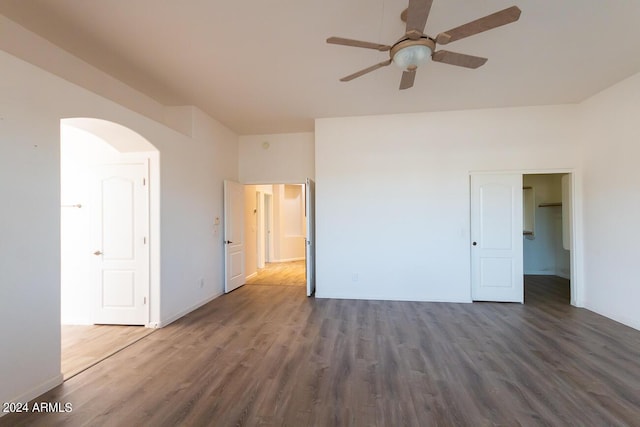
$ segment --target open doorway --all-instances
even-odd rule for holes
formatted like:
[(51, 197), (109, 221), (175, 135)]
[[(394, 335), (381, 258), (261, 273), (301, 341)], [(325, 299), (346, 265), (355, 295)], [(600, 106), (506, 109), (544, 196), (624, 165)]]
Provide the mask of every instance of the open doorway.
[[(538, 234), (535, 216), (539, 209), (560, 209), (560, 216), (550, 210), (540, 215), (549, 216), (555, 221), (545, 225), (549, 230), (561, 230), (559, 235), (547, 243), (553, 250), (553, 263), (539, 270), (534, 270), (530, 265), (527, 277), (538, 276), (552, 276), (565, 281), (570, 295), (570, 304), (580, 305), (580, 276), (575, 274), (581, 261), (580, 248), (581, 237), (575, 233), (581, 228), (576, 226), (576, 177), (574, 172), (561, 170), (550, 174), (557, 176), (536, 178), (535, 175), (550, 175), (548, 171), (536, 173), (532, 171), (494, 172), (479, 172), (470, 174), (471, 196), (470, 222), (471, 240), (471, 293), (473, 301), (510, 302), (525, 303), (524, 240), (530, 240)], [(545, 187), (536, 198), (534, 186), (522, 184), (524, 175), (533, 175), (532, 179), (560, 181), (561, 186), (553, 188), (553, 192)], [(555, 251), (560, 242), (563, 246), (562, 251)], [(556, 223), (561, 217), (563, 224)], [(547, 251), (544, 256), (552, 256)]]
[(570, 188), (570, 174), (555, 173), (551, 174), (523, 174), (523, 252), (525, 303), (549, 304), (554, 303), (569, 305), (571, 301), (571, 227), (572, 222)]
[(65, 380), (154, 331), (143, 327), (151, 324), (151, 295), (159, 291), (159, 284), (153, 266), (159, 265), (157, 245), (160, 239), (157, 224), (157, 174), (159, 163), (158, 152), (149, 142), (134, 132), (116, 123), (90, 118), (78, 118), (61, 120), (61, 321), (62, 327), (61, 348), (62, 370)]
[(307, 231), (305, 207), (305, 184), (270, 184), (268, 185), (245, 185), (245, 220), (246, 252), (245, 263), (246, 285), (256, 285), (298, 286), (306, 287), (305, 248)]

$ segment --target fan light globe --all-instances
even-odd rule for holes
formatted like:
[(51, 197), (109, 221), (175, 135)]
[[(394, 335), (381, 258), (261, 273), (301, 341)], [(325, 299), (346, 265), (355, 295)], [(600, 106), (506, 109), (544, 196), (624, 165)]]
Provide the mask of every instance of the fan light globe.
[(431, 57), (432, 51), (428, 46), (421, 44), (417, 45), (410, 45), (399, 50), (393, 57), (393, 63), (402, 69), (408, 69), (409, 67), (416, 68), (419, 66), (427, 63)]

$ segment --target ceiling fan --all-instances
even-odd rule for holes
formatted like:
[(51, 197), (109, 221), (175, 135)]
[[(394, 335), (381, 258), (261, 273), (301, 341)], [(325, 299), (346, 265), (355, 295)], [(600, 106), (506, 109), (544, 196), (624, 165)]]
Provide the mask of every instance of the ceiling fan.
[(436, 51), (436, 45), (443, 45), (498, 27), (517, 21), (520, 17), (521, 11), (516, 5), (438, 34), (435, 39), (423, 33), (429, 14), (433, 0), (409, 0), (408, 8), (401, 14), (401, 19), (406, 22), (406, 30), (404, 35), (392, 45), (387, 45), (338, 37), (331, 37), (327, 39), (327, 43), (385, 51), (389, 51), (389, 59), (344, 77), (340, 81), (346, 82), (393, 63), (404, 70), (401, 80), (399, 89), (406, 89), (413, 86), (417, 68), (427, 62), (430, 58), (434, 61), (474, 69), (486, 64), (487, 58), (480, 57), (443, 50)]

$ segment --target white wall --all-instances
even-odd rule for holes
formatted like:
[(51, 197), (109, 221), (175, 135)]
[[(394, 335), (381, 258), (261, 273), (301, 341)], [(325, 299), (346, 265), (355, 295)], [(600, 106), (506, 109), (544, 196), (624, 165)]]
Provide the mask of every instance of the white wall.
[[(291, 261), (304, 259), (305, 255), (305, 246), (306, 226), (304, 212), (305, 205), (304, 194), (304, 186), (295, 184), (279, 185), (274, 185), (275, 203), (279, 204), (278, 210), (279, 214), (277, 218), (279, 224), (277, 236), (279, 243), (276, 253), (280, 261)], [(279, 191), (275, 191), (276, 187)]]
[[(291, 133), (286, 134), (252, 135), (239, 137), (239, 170), (240, 182), (254, 184), (291, 183), (304, 183), (306, 178), (311, 178), (315, 177), (314, 156), (314, 133)], [(268, 148), (264, 148), (263, 143), (268, 142)]]
[(92, 171), (95, 165), (117, 159), (120, 153), (100, 138), (86, 131), (63, 124), (61, 131), (61, 290), (61, 324), (92, 324), (93, 289), (90, 285), (94, 282), (92, 275), (91, 234), (92, 226), (91, 205), (93, 176)]
[(185, 121), (189, 120), (183, 107), (171, 107), (165, 106), (153, 99), (78, 58), (66, 51), (55, 46), (47, 40), (17, 24), (0, 14), (0, 26), (2, 33), (0, 40), (0, 50), (4, 51), (76, 84), (92, 92), (166, 125), (191, 137), (191, 127), (185, 125)]
[(160, 153), (160, 199), (161, 261), (160, 274), (162, 297), (152, 294), (150, 301), (161, 304), (151, 313), (157, 323), (165, 324), (223, 292), (222, 238), (214, 222), (216, 216), (222, 217), (222, 178), (238, 180), (237, 135), (195, 109), (193, 113), (193, 138), (188, 137), (5, 53), (0, 51), (0, 180), (2, 203), (0, 223), (0, 333), (2, 337), (0, 401), (20, 401), (34, 397), (60, 381), (60, 119), (70, 117), (94, 117), (118, 123), (133, 130), (152, 143)]
[(581, 149), (584, 153), (585, 174), (584, 179), (585, 276), (585, 306), (590, 309), (640, 330), (640, 287), (638, 283), (638, 269), (640, 229), (637, 225), (640, 217), (640, 199), (639, 194), (640, 172), (638, 161), (640, 157), (640, 73), (621, 82), (586, 101), (581, 107), (583, 125), (580, 140)]
[(469, 171), (489, 171), (581, 168), (577, 140), (576, 106), (552, 106), (384, 116), (323, 119), (316, 120), (316, 131), (317, 297), (445, 301), (471, 301), (470, 281)]
[(556, 275), (570, 279), (570, 256), (569, 251), (564, 250), (562, 246), (562, 207), (540, 207), (539, 204), (562, 202), (562, 189), (561, 182), (562, 174), (528, 174), (523, 177), (523, 185), (533, 187), (535, 196), (534, 206), (535, 212), (535, 231), (533, 236), (524, 236), (523, 241), (524, 267), (524, 274), (531, 275)]
[(244, 215), (245, 222), (244, 231), (245, 268), (245, 276), (249, 277), (257, 273), (258, 265), (257, 255), (258, 225), (258, 214), (257, 191), (257, 186), (253, 185), (246, 185), (244, 189), (245, 193), (244, 204), (245, 208)]
[(28, 74), (34, 70), (16, 63), (11, 57), (0, 52), (0, 167), (0, 300), (0, 368), (2, 378), (0, 382), (0, 402), (25, 401), (38, 395), (61, 381), (60, 364), (60, 221), (59, 137), (60, 127), (59, 119), (47, 111), (47, 106), (39, 102), (49, 94), (35, 80), (33, 90), (20, 82), (24, 73)]
[[(158, 147), (161, 156), (162, 184), (161, 206), (162, 232), (162, 290), (161, 309), (162, 325), (175, 320), (205, 302), (224, 293), (224, 280), (223, 259), (224, 255), (222, 225), (215, 225), (216, 218), (223, 219), (223, 181), (227, 179), (237, 181), (237, 136), (231, 131), (193, 107), (193, 138), (179, 138), (169, 145)], [(199, 286), (203, 281), (204, 287)]]

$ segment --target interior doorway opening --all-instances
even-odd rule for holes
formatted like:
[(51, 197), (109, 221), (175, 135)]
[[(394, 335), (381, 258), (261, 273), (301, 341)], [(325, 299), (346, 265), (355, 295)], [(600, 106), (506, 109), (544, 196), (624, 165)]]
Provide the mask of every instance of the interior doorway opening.
[[(580, 227), (576, 223), (581, 220), (577, 199), (579, 182), (574, 171), (569, 170), (525, 171), (475, 172), (470, 174), (471, 218), (471, 293), (473, 301), (506, 302), (525, 303), (525, 277), (556, 277), (559, 282), (565, 281), (570, 304), (578, 307), (582, 304), (581, 277), (578, 273), (582, 264)], [(527, 251), (533, 255), (524, 256), (524, 240), (532, 241), (543, 234), (547, 239), (540, 238)], [(542, 216), (549, 219), (544, 225), (539, 221)], [(536, 185), (523, 185), (525, 175), (528, 182)], [(524, 265), (525, 258), (529, 264), (526, 271)], [(537, 250), (544, 247), (552, 250)], [(536, 195), (536, 186), (540, 194)]]
[(66, 379), (134, 341), (152, 330), (131, 332), (124, 326), (95, 326), (100, 325), (129, 325), (152, 326), (158, 319), (159, 270), (159, 153), (153, 145), (132, 130), (113, 122), (91, 118), (61, 119), (60, 166), (61, 200), (61, 316), (62, 331), (61, 346), (62, 371)]
[(523, 174), (523, 253), (525, 301), (543, 301), (546, 297), (567, 304), (571, 304), (571, 251), (572, 247), (571, 240), (572, 217), (571, 202), (571, 174), (555, 173), (551, 174)]
[(306, 215), (305, 184), (269, 184), (267, 185), (245, 185), (245, 221), (246, 251), (245, 264), (246, 284), (252, 284), (306, 287), (306, 257), (305, 250), (307, 231)]

